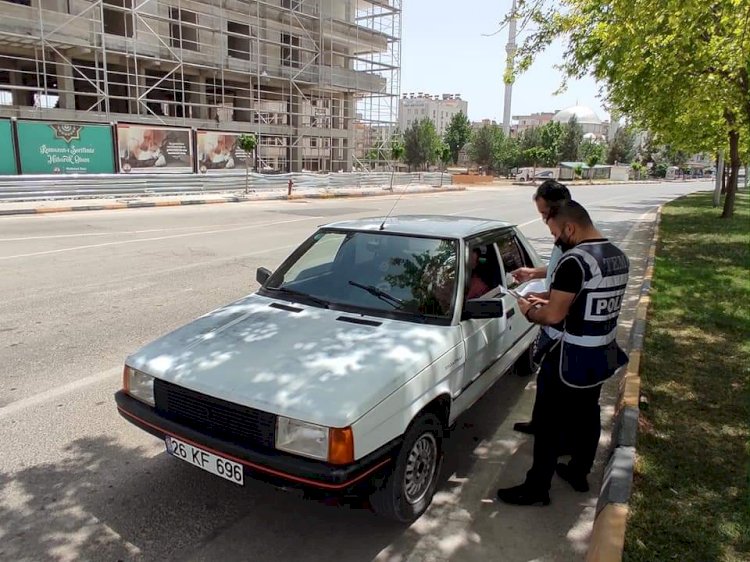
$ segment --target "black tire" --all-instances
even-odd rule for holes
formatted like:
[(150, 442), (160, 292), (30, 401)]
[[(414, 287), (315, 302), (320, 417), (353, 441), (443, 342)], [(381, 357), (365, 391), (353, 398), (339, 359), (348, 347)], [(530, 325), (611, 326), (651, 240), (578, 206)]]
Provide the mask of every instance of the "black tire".
[(517, 376), (522, 377), (527, 377), (533, 375), (537, 369), (537, 365), (534, 363), (533, 358), (535, 354), (536, 344), (536, 340), (517, 360), (514, 366), (514, 370)]
[[(404, 440), (392, 469), (384, 478), (370, 497), (370, 503), (374, 512), (379, 515), (403, 523), (411, 523), (420, 517), (430, 505), (437, 486), (442, 462), (442, 450), (443, 428), (441, 421), (434, 414), (426, 413), (415, 419), (405, 435)], [(422, 462), (428, 460), (429, 466)]]

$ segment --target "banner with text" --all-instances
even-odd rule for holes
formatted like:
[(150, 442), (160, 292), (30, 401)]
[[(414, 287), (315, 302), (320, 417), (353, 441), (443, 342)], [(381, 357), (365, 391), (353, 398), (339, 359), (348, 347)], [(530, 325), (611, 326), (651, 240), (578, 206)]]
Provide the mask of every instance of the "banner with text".
[(14, 141), (12, 131), (12, 124), (10, 120), (4, 119), (0, 119), (0, 175), (17, 175)]
[(189, 173), (193, 171), (193, 160), (192, 133), (190, 129), (185, 129), (124, 124), (117, 123), (119, 170), (123, 173)]
[(110, 125), (102, 125), (63, 123), (36, 121), (17, 121), (18, 147), (22, 174), (71, 174), (114, 173), (114, 152)]
[[(196, 134), (198, 169), (199, 173), (217, 173), (239, 169), (245, 169), (247, 153), (239, 147), (238, 142), (241, 133), (233, 133), (199, 130)], [(253, 167), (252, 155), (249, 164)]]

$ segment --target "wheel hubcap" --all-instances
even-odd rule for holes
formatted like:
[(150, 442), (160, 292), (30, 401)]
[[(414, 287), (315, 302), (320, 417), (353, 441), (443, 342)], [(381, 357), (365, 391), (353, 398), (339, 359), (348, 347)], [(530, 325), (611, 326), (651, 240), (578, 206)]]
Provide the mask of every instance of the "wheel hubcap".
[(424, 433), (415, 443), (410, 451), (407, 459), (403, 485), (406, 500), (411, 504), (415, 504), (424, 498), (434, 478), (435, 474), (437, 455), (437, 444), (433, 433)]

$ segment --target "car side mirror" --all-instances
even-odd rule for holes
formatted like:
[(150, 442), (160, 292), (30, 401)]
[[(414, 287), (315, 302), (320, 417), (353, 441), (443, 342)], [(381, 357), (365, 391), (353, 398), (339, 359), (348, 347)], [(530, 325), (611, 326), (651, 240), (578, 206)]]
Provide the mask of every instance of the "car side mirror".
[(462, 320), (473, 319), (483, 319), (502, 318), (505, 313), (503, 299), (469, 299), (464, 305), (462, 315)]
[(271, 276), (272, 272), (266, 268), (262, 267), (258, 267), (256, 274), (256, 280), (260, 285), (264, 285)]

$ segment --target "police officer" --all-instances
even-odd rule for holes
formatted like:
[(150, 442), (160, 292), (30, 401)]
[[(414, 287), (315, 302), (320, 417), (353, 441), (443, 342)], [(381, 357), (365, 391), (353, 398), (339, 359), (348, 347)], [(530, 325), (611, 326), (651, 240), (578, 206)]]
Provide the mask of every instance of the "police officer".
[[(544, 350), (540, 375), (548, 386), (538, 397), (540, 401), (535, 420), (534, 460), (524, 483), (518, 486), (498, 490), (497, 495), (501, 501), (515, 505), (548, 504), (550, 483), (555, 471), (577, 491), (589, 491), (587, 476), (592, 467), (601, 431), (599, 401), (602, 383), (627, 362), (627, 357), (616, 343), (617, 322), (628, 278), (629, 262), (624, 253), (605, 238), (594, 226), (587, 211), (577, 202), (571, 201), (550, 209), (547, 224), (564, 252), (554, 272), (548, 304), (534, 306), (530, 301), (520, 300), (518, 305), (529, 321), (545, 326), (549, 341)], [(572, 452), (569, 464), (556, 464), (563, 434), (569, 435)]]
[[(557, 240), (552, 249), (548, 265), (535, 268), (523, 267), (510, 272), (518, 283), (523, 283), (532, 279), (545, 278), (547, 292), (543, 293), (527, 295), (532, 304), (538, 302), (547, 302), (549, 295), (553, 272), (563, 253)], [(570, 190), (563, 184), (555, 180), (549, 179), (539, 185), (533, 197), (535, 205), (542, 218), (546, 222), (551, 208), (571, 200)], [(531, 420), (526, 422), (518, 422), (513, 425), (514, 430), (529, 434), (534, 434), (534, 421), (536, 417), (539, 403), (539, 394), (543, 392), (545, 388), (543, 377), (537, 377), (536, 395), (534, 408)], [(535, 345), (535, 349), (539, 348), (540, 344), (545, 338), (545, 334), (541, 334)], [(536, 352), (533, 359), (538, 360)]]
[[(549, 179), (540, 184), (533, 196), (533, 201), (543, 221), (546, 222), (551, 207), (559, 205), (572, 199), (569, 189), (563, 184), (555, 180)], [(559, 247), (556, 243), (552, 249), (548, 265), (535, 268), (523, 267), (510, 272), (519, 284), (534, 279), (546, 278), (546, 288), (549, 290), (552, 274), (562, 254)]]

